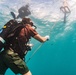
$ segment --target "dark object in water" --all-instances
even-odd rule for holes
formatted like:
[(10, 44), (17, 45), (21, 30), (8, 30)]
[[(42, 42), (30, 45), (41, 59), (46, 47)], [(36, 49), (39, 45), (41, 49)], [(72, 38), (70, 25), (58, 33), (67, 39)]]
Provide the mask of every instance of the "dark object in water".
[(10, 12), (13, 18), (16, 19), (16, 16), (14, 12)]
[(18, 11), (19, 14), (18, 14), (17, 18), (24, 18), (25, 16), (29, 16), (31, 13), (29, 9), (29, 5), (24, 5), (26, 6), (22, 6)]

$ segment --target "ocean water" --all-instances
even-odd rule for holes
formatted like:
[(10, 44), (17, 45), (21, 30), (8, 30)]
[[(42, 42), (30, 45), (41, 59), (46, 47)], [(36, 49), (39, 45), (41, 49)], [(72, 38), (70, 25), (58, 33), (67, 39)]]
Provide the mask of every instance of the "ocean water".
[[(68, 4), (69, 9), (70, 7), (71, 13), (67, 14), (66, 21), (64, 24), (64, 14), (61, 10), (60, 12), (60, 6), (62, 6), (63, 2), (63, 0), (47, 0), (49, 1), (43, 0), (12, 0), (12, 2), (9, 0), (0, 0), (0, 28), (8, 21), (11, 19), (12, 19), (12, 15), (10, 13), (11, 11), (15, 13), (17, 17), (18, 13), (19, 15), (18, 9), (27, 4), (29, 4), (29, 9), (31, 13), (30, 15), (24, 17), (30, 17), (33, 21), (36, 26), (37, 26), (37, 30), (39, 34), (43, 36), (48, 35), (50, 36), (50, 40), (49, 40), (44, 43), (43, 44), (32, 38), (30, 42), (34, 44), (31, 51), (29, 51), (25, 58), (27, 63), (26, 63), (28, 67), (32, 73), (32, 75), (76, 75), (76, 19), (76, 4), (75, 6), (76, 1), (74, 0), (67, 0)], [(9, 69), (8, 69), (5, 75), (16, 75)], [(21, 20), (19, 17), (18, 20)]]

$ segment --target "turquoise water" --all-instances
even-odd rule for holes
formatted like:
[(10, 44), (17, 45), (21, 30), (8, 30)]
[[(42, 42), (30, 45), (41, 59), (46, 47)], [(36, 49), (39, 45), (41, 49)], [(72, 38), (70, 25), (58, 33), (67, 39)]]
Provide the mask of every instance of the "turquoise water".
[[(40, 0), (38, 2), (38, 4), (36, 0), (29, 0), (29, 2), (31, 5), (31, 7), (30, 8), (32, 13), (31, 14), (29, 17), (31, 18), (37, 27), (37, 30), (39, 34), (43, 36), (48, 35), (50, 36), (50, 40), (46, 42), (41, 46), (41, 43), (37, 41), (34, 39), (31, 40), (31, 43), (35, 44), (34, 45), (31, 51), (29, 51), (26, 57), (25, 56), (27, 62), (27, 60), (28, 60), (35, 50), (37, 50), (37, 51), (34, 55), (29, 61), (27, 64), (27, 65), (32, 73), (34, 75), (76, 75), (76, 45), (75, 47), (76, 43), (76, 21), (74, 19), (75, 17), (74, 15), (70, 14), (67, 18), (67, 20), (65, 24), (61, 18), (63, 18), (62, 14), (64, 13), (59, 12), (58, 5), (55, 6), (57, 6), (55, 10), (53, 11), (52, 11), (56, 3), (55, 0), (53, 1), (52, 0), (48, 2), (47, 2), (44, 0), (41, 1), (42, 3), (39, 4)], [(13, 0), (11, 4), (10, 0), (3, 0), (1, 1), (0, 2), (0, 27), (2, 27), (8, 20), (12, 19), (12, 15), (11, 17), (10, 11), (12, 11), (16, 13), (17, 14), (18, 14), (17, 9), (18, 11), (18, 8), (27, 3), (25, 2), (24, 4), (24, 0), (21, 1), (17, 0), (18, 1)], [(14, 75), (14, 73), (9, 69), (8, 69), (5, 75)], [(74, 17), (72, 18), (73, 20), (70, 20), (70, 17)], [(49, 14), (53, 14), (54, 12), (54, 15), (51, 15)], [(60, 4), (60, 1), (57, 2)], [(22, 3), (20, 6), (19, 3)], [(52, 4), (52, 6), (51, 8), (51, 5), (49, 4)], [(72, 13), (76, 11), (74, 9), (74, 11)], [(46, 5), (45, 7), (43, 6)], [(44, 3), (42, 2), (44, 1)], [(8, 4), (9, 2), (9, 6)], [(52, 3), (54, 3), (53, 5)], [(14, 4), (14, 6), (12, 5)], [(57, 9), (58, 11), (56, 11)], [(60, 14), (60, 18), (59, 16)], [(14, 3), (16, 4), (13, 3), (16, 2)]]

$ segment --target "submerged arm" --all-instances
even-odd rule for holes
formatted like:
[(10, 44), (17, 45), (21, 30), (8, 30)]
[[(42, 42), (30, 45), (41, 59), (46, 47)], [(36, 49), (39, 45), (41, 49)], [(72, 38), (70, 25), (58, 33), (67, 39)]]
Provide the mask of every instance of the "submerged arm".
[(49, 38), (49, 36), (42, 37), (42, 36), (38, 34), (34, 36), (35, 39), (43, 43), (44, 42), (48, 40)]

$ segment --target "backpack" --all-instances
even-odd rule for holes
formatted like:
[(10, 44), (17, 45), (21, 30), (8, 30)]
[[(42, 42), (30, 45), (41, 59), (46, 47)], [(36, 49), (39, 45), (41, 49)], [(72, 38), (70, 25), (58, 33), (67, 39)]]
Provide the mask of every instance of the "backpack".
[(13, 36), (17, 36), (18, 35), (20, 30), (25, 27), (24, 26), (21, 21), (19, 24), (16, 20), (13, 19), (9, 21), (3, 26), (4, 27), (0, 29), (0, 51), (1, 51), (5, 44), (7, 39), (13, 37)]

